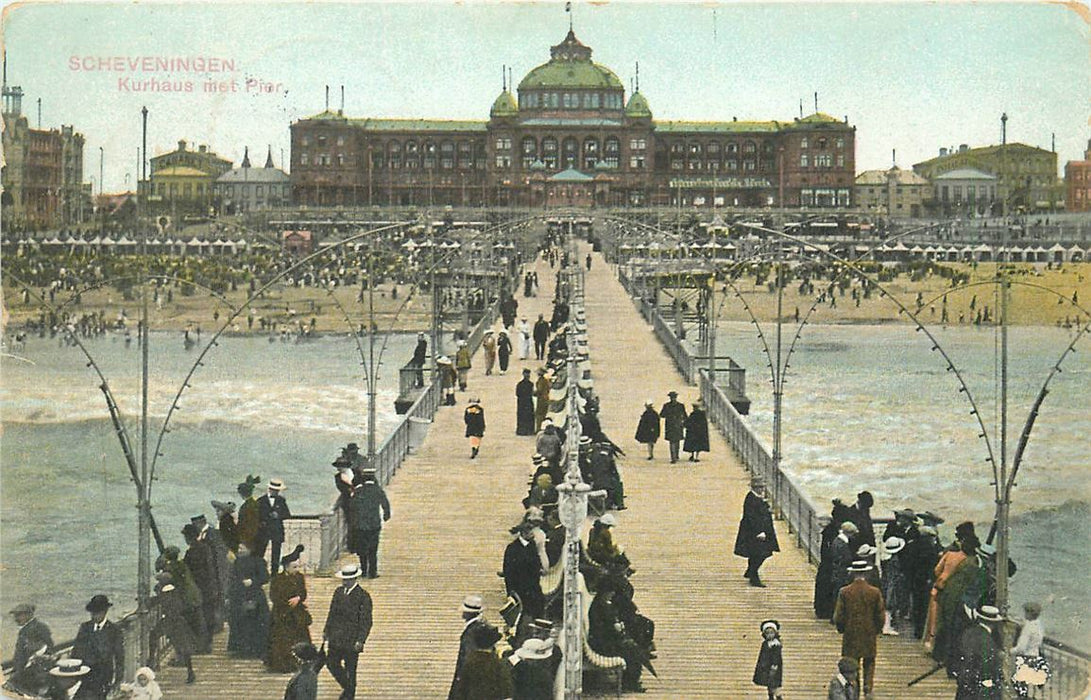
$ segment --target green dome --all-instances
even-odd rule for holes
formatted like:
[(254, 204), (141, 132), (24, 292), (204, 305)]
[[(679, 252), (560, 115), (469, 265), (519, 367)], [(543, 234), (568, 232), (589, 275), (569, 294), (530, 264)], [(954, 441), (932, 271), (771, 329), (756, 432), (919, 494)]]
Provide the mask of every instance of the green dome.
[(613, 89), (624, 89), (621, 81), (610, 69), (589, 61), (571, 60), (552, 60), (547, 63), (537, 67), (528, 73), (519, 84), (519, 90), (534, 89), (604, 88)]
[(592, 50), (580, 42), (570, 30), (564, 40), (551, 48), (551, 60), (531, 70), (519, 84), (519, 90), (581, 88), (588, 89), (603, 88), (624, 90), (623, 84), (609, 68), (591, 62)]
[(635, 91), (632, 95), (625, 109), (625, 116), (638, 118), (642, 117), (651, 118), (652, 114), (648, 102), (641, 93)]
[(514, 116), (518, 114), (518, 107), (514, 97), (506, 88), (496, 99), (491, 107), (490, 114), (491, 117), (499, 117)]

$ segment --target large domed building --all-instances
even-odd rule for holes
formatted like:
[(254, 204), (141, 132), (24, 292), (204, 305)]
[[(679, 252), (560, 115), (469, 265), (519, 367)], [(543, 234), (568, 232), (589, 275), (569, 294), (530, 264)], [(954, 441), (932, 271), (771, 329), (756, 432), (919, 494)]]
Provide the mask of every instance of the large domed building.
[(484, 121), (351, 118), (329, 110), (292, 124), (291, 179), (295, 203), (316, 206), (346, 205), (575, 206), (711, 205), (747, 207), (779, 206), (850, 207), (854, 176), (854, 126), (823, 113), (785, 121), (654, 121), (651, 106), (637, 85), (627, 101), (623, 83), (612, 70), (592, 60), (592, 51), (571, 32), (551, 50), (549, 60), (526, 73), (513, 95), (506, 82)]

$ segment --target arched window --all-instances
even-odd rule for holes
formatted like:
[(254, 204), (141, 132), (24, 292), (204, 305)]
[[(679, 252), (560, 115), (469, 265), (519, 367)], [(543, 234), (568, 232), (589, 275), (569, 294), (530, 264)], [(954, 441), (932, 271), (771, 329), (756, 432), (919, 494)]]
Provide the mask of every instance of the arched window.
[(727, 155), (736, 155), (738, 152), (738, 145), (734, 142), (729, 142), (727, 145)]
[(434, 142), (428, 141), (424, 143), (423, 169), (434, 169), (436, 166), (437, 148)]
[(579, 148), (579, 143), (577, 139), (573, 137), (567, 137), (562, 143), (562, 160), (564, 168), (574, 168), (578, 166)]
[(544, 163), (548, 169), (556, 169), (558, 165), (558, 142), (556, 138), (549, 136), (542, 138), (542, 158)]
[(534, 162), (537, 158), (537, 140), (532, 136), (526, 136), (521, 140), (522, 167), (527, 170)]
[(752, 154), (756, 152), (756, 144), (752, 141), (745, 141), (743, 148), (743, 152), (747, 154)]
[(592, 137), (589, 137), (584, 140), (583, 149), (583, 164), (584, 169), (589, 170), (593, 169), (599, 160), (599, 145), (598, 140)]

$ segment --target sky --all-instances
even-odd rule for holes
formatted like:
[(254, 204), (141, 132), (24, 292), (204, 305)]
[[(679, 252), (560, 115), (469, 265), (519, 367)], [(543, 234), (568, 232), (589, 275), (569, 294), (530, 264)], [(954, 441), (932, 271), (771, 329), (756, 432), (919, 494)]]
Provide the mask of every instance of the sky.
[[(345, 113), (351, 117), (484, 119), (501, 88), (502, 65), (511, 66), (515, 81), (549, 58), (549, 48), (563, 39), (570, 23), (562, 2), (514, 3), (289, 3), (35, 3), (7, 5), (2, 19), (8, 84), (24, 88), (23, 113), (37, 126), (37, 100), (41, 98), (41, 125), (47, 129), (70, 123), (85, 135), (85, 179), (98, 179), (101, 146), (106, 192), (130, 188), (139, 165), (140, 107), (148, 106), (148, 156), (173, 150), (180, 139), (203, 144), (238, 164), (247, 145), (255, 165), (263, 164), (268, 146), (278, 167), (289, 155), (291, 122), (323, 111), (327, 83), (332, 108), (340, 107), (340, 86), (345, 85)], [(1059, 163), (1082, 158), (1090, 136), (1091, 62), (1088, 22), (1071, 6), (1054, 3), (978, 2), (780, 3), (576, 2), (571, 16), (577, 36), (594, 50), (593, 60), (614, 70), (628, 88), (639, 61), (640, 87), (657, 119), (712, 120), (787, 120), (814, 112), (816, 91), (819, 109), (856, 125), (857, 171), (891, 166), (894, 151), (903, 169), (937, 154), (940, 147), (1000, 143), (1000, 114), (1008, 113), (1008, 140), (1050, 149), (1055, 134)], [(127, 66), (143, 57), (199, 56), (226, 59), (235, 70), (212, 74), (85, 70), (81, 66), (106, 56)], [(134, 92), (131, 86), (149, 79), (190, 82), (193, 93)], [(237, 91), (207, 93), (203, 85), (210, 79), (236, 84)]]

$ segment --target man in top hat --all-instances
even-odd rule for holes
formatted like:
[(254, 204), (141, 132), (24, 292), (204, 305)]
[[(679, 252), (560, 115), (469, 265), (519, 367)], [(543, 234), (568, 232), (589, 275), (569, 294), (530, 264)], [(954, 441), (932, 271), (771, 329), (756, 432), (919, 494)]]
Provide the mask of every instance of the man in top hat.
[(958, 645), (957, 691), (956, 700), (995, 700), (1003, 697), (1002, 650), (998, 637), (997, 630), (1002, 618), (998, 609), (990, 605), (983, 605), (975, 611), (974, 618), (975, 623), (968, 626), (961, 634)]
[(351, 539), (357, 548), (353, 550), (359, 557), (361, 575), (370, 578), (377, 578), (377, 556), (382, 524), (391, 518), (391, 508), (387, 496), (377, 481), (375, 469), (364, 469), (363, 474), (363, 482), (355, 487), (349, 506), (349, 527), (352, 534)]
[(474, 651), (478, 649), (478, 642), (482, 637), (491, 638), (493, 643), (501, 638), (500, 632), (483, 618), (483, 601), (480, 595), (466, 595), (460, 609), (464, 626), (460, 638), (460, 642), (454, 674), (448, 696), (448, 700), (452, 700), (463, 696), (462, 681), (462, 670), (467, 657)]
[(874, 568), (865, 561), (856, 561), (848, 568), (854, 580), (839, 591), (833, 621), (842, 635), (842, 656), (858, 661), (862, 659), (864, 675), (862, 686), (866, 699), (871, 697), (874, 680), (875, 659), (877, 654), (877, 640), (885, 621), (885, 609), (881, 591), (867, 582), (867, 575)]
[(34, 694), (48, 683), (48, 666), (41, 662), (50, 656), (53, 646), (50, 628), (35, 616), (36, 608), (33, 604), (21, 603), (9, 611), (19, 629), (17, 635), (9, 680), (9, 684), (15, 689), (28, 694)]
[(364, 456), (360, 454), (359, 447), (356, 442), (349, 442), (346, 447), (342, 449), (342, 457), (348, 461), (350, 466), (354, 471), (364, 467), (366, 460)]
[(106, 595), (99, 594), (93, 596), (85, 608), (91, 615), (90, 619), (80, 625), (72, 650), (71, 656), (82, 660), (89, 670), (80, 685), (80, 689), (75, 696), (78, 700), (105, 700), (108, 693), (122, 682), (124, 671), (124, 642), (121, 630), (105, 617), (112, 604)]
[(838, 672), (831, 680), (828, 687), (827, 700), (858, 700), (859, 694), (857, 679), (858, 670), (856, 660), (848, 658), (841, 658), (838, 662)]
[(284, 700), (316, 700), (318, 688), (316, 665), (322, 660), (320, 652), (310, 642), (299, 642), (293, 646), (292, 653), (299, 663), (299, 669), (296, 674), (292, 676), (285, 690)]
[(277, 573), (280, 565), (280, 554), (285, 535), (283, 521), (292, 516), (282, 493), (285, 489), (284, 483), (279, 479), (271, 479), (268, 484), (267, 495), (258, 500), (259, 526), (254, 554), (260, 558), (264, 558), (267, 546), (271, 544), (271, 575)]
[(663, 436), (670, 446), (670, 463), (677, 463), (679, 456), (680, 445), (684, 437), (684, 430), (687, 413), (683, 404), (677, 400), (678, 393), (671, 390), (668, 394), (668, 401), (662, 407), (659, 413), (663, 423)]
[(49, 687), (44, 696), (48, 700), (68, 700), (73, 697), (93, 697), (83, 695), (85, 684), (85, 680), (90, 672), (90, 667), (84, 664), (83, 660), (78, 658), (60, 659), (48, 672), (50, 683)]
[(372, 601), (370, 595), (359, 585), (360, 569), (358, 565), (347, 565), (336, 574), (343, 584), (334, 591), (322, 639), (328, 643), (327, 667), (343, 690), (338, 700), (351, 700), (355, 698), (358, 658), (370, 633), (372, 625)]
[(751, 488), (744, 500), (743, 512), (734, 548), (735, 555), (746, 558), (749, 564), (744, 575), (750, 582), (751, 586), (762, 587), (766, 586), (760, 579), (759, 570), (764, 561), (779, 550), (779, 546), (769, 505), (764, 499), (764, 482), (756, 476), (751, 479)]

